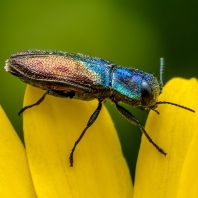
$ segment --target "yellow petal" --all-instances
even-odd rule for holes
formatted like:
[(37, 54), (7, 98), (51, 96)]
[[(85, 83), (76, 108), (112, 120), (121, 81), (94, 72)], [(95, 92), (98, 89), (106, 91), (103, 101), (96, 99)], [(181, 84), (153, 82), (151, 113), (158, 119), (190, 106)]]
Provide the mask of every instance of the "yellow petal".
[[(198, 157), (197, 153), (198, 149), (198, 131), (196, 128), (195, 130), (186, 155), (186, 159), (183, 165), (182, 171), (179, 188), (178, 189), (178, 198), (184, 198), (188, 197), (193, 198), (197, 198), (198, 196), (198, 170), (197, 172), (198, 166)], [(195, 125), (197, 125), (197, 119), (195, 122)]]
[(24, 198), (29, 198), (36, 197), (29, 171), (27, 161), (25, 150), (23, 145), (6, 116), (3, 110), (0, 105), (0, 197), (5, 198), (3, 197), (10, 198), (17, 197)]
[[(143, 135), (142, 141), (137, 163), (135, 184), (134, 193), (134, 198), (138, 197), (167, 198), (177, 197), (178, 192), (181, 190), (181, 178), (185, 179), (186, 183), (190, 184), (195, 182), (198, 186), (197, 173), (195, 173), (193, 179), (187, 179), (187, 169), (191, 169), (191, 165), (187, 161), (197, 155), (197, 149), (193, 151), (190, 145), (194, 142), (198, 132), (197, 124), (198, 116), (198, 107), (197, 103), (198, 99), (198, 85), (196, 79), (186, 80), (179, 78), (175, 78), (168, 82), (159, 98), (159, 101), (170, 101), (194, 109), (197, 113), (193, 113), (184, 109), (169, 105), (159, 105), (157, 110), (161, 113), (158, 115), (154, 112), (150, 112), (146, 125), (146, 130), (150, 135), (156, 144), (163, 148), (168, 153), (166, 157), (159, 153), (147, 140)], [(185, 197), (189, 197), (189, 193), (182, 196)], [(198, 160), (196, 160), (196, 168), (198, 165)], [(194, 171), (196, 171), (194, 166)], [(186, 177), (183, 176), (184, 173)]]
[[(121, 151), (120, 144), (114, 126), (108, 113), (104, 106), (97, 120), (88, 130), (82, 140), (77, 147), (74, 156), (74, 167), (70, 167), (69, 156), (71, 150), (75, 142), (85, 127), (90, 116), (97, 107), (97, 101), (83, 102), (83, 101), (47, 96), (43, 102), (39, 105), (27, 110), (23, 113), (24, 121), (24, 131), (27, 154), (33, 181), (38, 196), (49, 198), (50, 197), (84, 197), (88, 198), (115, 197), (132, 197), (133, 188), (127, 165)], [(28, 86), (26, 90), (24, 105), (29, 105), (35, 103), (44, 93), (42, 90)]]

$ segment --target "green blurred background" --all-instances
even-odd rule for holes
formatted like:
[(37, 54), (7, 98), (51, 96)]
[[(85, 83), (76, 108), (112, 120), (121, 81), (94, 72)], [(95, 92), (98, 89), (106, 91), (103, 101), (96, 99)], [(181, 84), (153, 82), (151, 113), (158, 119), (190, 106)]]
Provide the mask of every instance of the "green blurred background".
[[(198, 31), (198, 2), (191, 0), (171, 0), (161, 1), (155, 0), (147, 1), (111, 0), (107, 1), (103, 0), (95, 0), (75, 1), (59, 0), (53, 1), (47, 0), (37, 1), (17, 0), (19, 1), (1, 0), (0, 3), (1, 52), (0, 59), (1, 64), (0, 73), (0, 83), (1, 87), (0, 96), (0, 103), (8, 116), (19, 135), (22, 139), (22, 119), (16, 115), (22, 106), (24, 91), (26, 85), (19, 80), (4, 71), (5, 60), (12, 54), (18, 51), (29, 49), (53, 49), (71, 52), (78, 52), (110, 60), (116, 64), (136, 68), (153, 73), (158, 77), (159, 71), (159, 59), (162, 55), (166, 61), (165, 76), (165, 83), (173, 77), (178, 76), (186, 78), (197, 77)], [(134, 177), (135, 166), (141, 137), (141, 133), (139, 129), (123, 119), (111, 104), (107, 103), (110, 112), (114, 121), (121, 142), (124, 155), (129, 165), (132, 177)], [(126, 107), (144, 124), (146, 119), (146, 113), (138, 111), (130, 107)]]

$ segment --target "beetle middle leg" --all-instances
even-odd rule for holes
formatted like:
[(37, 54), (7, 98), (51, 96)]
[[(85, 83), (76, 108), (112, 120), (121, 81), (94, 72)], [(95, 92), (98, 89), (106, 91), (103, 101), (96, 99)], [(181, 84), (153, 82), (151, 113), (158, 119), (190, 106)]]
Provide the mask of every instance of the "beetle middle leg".
[(87, 130), (96, 120), (102, 108), (102, 103), (100, 100), (96, 109), (89, 119), (89, 120), (86, 126), (81, 134), (77, 140), (74, 144), (74, 145), (71, 151), (69, 159), (70, 159), (70, 167), (74, 166), (73, 165), (73, 155), (76, 147), (79, 143), (82, 138)]
[(145, 129), (137, 119), (127, 110), (121, 106), (116, 103), (118, 102), (114, 102), (116, 106), (116, 107), (120, 114), (124, 116), (128, 121), (139, 127), (142, 132), (146, 137), (151, 144), (161, 153), (165, 155), (168, 154), (154, 142), (148, 134)]
[(63, 97), (61, 98), (66, 97), (68, 97), (73, 98), (75, 95), (75, 91), (72, 91), (65, 93), (61, 91), (51, 90), (47, 90), (39, 100), (35, 103), (31, 105), (26, 106), (21, 109), (18, 114), (19, 116), (26, 110), (33, 107), (34, 106), (38, 105), (44, 100), (47, 95), (52, 95), (58, 97)]

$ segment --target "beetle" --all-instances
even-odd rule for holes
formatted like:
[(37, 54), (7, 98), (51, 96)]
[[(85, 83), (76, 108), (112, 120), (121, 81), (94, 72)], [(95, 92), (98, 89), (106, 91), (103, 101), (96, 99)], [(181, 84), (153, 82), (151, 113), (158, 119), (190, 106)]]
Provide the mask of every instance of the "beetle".
[(98, 106), (90, 117), (86, 126), (72, 148), (69, 158), (70, 162), (70, 166), (73, 166), (73, 157), (76, 147), (83, 137), (88, 128), (95, 122), (102, 108), (102, 103), (108, 99), (112, 101), (120, 114), (130, 122), (138, 126), (151, 144), (162, 154), (166, 155), (166, 152), (155, 143), (148, 134), (142, 124), (127, 110), (118, 103), (121, 102), (128, 104), (138, 109), (145, 110), (153, 110), (159, 114), (159, 113), (156, 109), (158, 104), (169, 104), (194, 112), (195, 111), (187, 107), (170, 102), (158, 101), (158, 97), (161, 93), (163, 88), (163, 81), (164, 59), (160, 58), (160, 78), (159, 82), (154, 75), (137, 69), (118, 66), (107, 60), (78, 53), (70, 53), (58, 51), (44, 50), (27, 50), (11, 55), (10, 58), (6, 61), (5, 70), (18, 77), (24, 82), (36, 87), (46, 90), (42, 97), (34, 104), (23, 107), (18, 114), (21, 115), (25, 110), (41, 103), (47, 95), (51, 95), (58, 97), (84, 100), (89, 101), (94, 99), (98, 99)]

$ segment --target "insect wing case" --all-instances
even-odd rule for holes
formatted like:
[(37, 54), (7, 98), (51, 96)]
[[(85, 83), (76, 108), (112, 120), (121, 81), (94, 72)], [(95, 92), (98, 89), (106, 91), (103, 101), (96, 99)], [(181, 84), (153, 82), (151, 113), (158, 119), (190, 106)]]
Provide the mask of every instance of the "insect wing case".
[(83, 100), (88, 100), (101, 97), (104, 98), (108, 97), (109, 86), (110, 82), (110, 74), (111, 68), (113, 64), (109, 61), (99, 58), (88, 56), (87, 55), (70, 53), (57, 51), (30, 50), (29, 50), (12, 55), (8, 60), (5, 67), (7, 71), (18, 77), (23, 81), (33, 86), (41, 88), (47, 90), (57, 90), (66, 93), (70, 91), (75, 91), (75, 98)]

